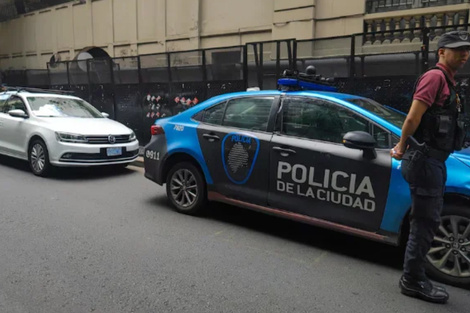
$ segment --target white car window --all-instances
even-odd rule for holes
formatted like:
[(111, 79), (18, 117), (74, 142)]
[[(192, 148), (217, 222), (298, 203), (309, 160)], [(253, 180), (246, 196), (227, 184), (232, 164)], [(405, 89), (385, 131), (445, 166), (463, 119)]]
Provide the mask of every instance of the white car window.
[(53, 97), (47, 97), (28, 97), (29, 104), (34, 115), (40, 117), (67, 117), (90, 118), (103, 118), (102, 114), (91, 105), (85, 101), (80, 99)]
[(4, 112), (3, 111), (3, 107), (5, 106), (6, 102), (6, 100), (11, 96), (8, 94), (0, 94), (0, 113)]
[(7, 113), (11, 110), (19, 110), (17, 109), (23, 110), (26, 114), (27, 110), (26, 107), (24, 103), (21, 99), (21, 98), (14, 96), (13, 96), (3, 104), (3, 113)]

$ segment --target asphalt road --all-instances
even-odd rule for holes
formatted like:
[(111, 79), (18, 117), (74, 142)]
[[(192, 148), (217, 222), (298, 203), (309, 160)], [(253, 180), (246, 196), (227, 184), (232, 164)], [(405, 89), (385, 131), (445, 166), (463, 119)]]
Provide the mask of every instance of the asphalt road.
[(207, 217), (198, 218), (175, 213), (167, 203), (163, 188), (145, 179), (140, 168), (132, 167), (124, 170), (100, 169), (85, 169), (65, 170), (53, 178), (38, 178), (30, 173), (25, 163), (0, 156), (0, 312), (12, 313), (35, 312), (53, 313), (58, 312), (266, 312), (469, 312), (470, 291), (448, 286), (451, 298), (447, 305), (435, 305), (400, 295), (398, 287), (402, 255), (400, 249), (224, 205), (212, 204)]

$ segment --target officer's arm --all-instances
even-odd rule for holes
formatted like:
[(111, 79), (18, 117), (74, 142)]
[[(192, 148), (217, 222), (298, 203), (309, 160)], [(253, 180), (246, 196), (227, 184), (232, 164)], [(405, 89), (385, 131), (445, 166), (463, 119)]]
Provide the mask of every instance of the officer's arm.
[(418, 127), (421, 121), (423, 115), (428, 108), (427, 104), (419, 100), (414, 99), (412, 103), (410, 110), (406, 118), (402, 128), (402, 134), (399, 142), (391, 152), (392, 156), (400, 160), (402, 156), (406, 149), (406, 141), (408, 137), (414, 134)]
[[(413, 135), (418, 127), (421, 121), (422, 117), (428, 108), (427, 104), (419, 100), (413, 100), (410, 110), (405, 120), (404, 124), (402, 128), (402, 133), (400, 141), (400, 147), (406, 148), (405, 143), (409, 136)], [(402, 149), (399, 151), (403, 151), (406, 149)]]

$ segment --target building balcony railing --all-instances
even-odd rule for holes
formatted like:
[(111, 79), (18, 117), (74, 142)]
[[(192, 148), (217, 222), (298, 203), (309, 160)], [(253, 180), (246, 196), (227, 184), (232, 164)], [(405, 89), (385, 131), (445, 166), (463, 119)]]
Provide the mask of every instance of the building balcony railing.
[(456, 4), (470, 3), (470, 0), (366, 0), (366, 13), (370, 14), (371, 13), (387, 12), (389, 11), (404, 10), (437, 6), (453, 5)]
[[(74, 0), (14, 0), (16, 1), (11, 0), (9, 1), (0, 1), (0, 22), (7, 21), (16, 18), (20, 15), (34, 11), (44, 9), (49, 7), (58, 5), (73, 1)], [(80, 2), (84, 3), (84, 0)]]
[(363, 45), (370, 45), (391, 44), (417, 43), (422, 42), (422, 29), (427, 28), (431, 29), (430, 40), (438, 40), (441, 34), (450, 30), (463, 29), (467, 28), (463, 25), (468, 25), (469, 11), (465, 11), (445, 12), (416, 16), (393, 17), (382, 19), (370, 19), (364, 21), (364, 34)]

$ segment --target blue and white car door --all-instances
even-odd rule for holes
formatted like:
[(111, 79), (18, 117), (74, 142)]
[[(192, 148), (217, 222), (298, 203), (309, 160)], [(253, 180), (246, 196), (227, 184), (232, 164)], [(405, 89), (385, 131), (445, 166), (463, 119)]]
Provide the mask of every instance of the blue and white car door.
[(206, 110), (202, 121), (198, 127), (198, 137), (203, 155), (214, 184), (208, 185), (209, 198), (213, 195), (220, 195), (230, 198), (266, 206), (269, 180), (269, 146), (273, 133), (268, 129), (273, 127), (273, 119), (275, 111), (273, 107), (276, 98), (272, 96), (251, 96), (232, 99), (218, 104)]
[(388, 196), (391, 171), (391, 160), (388, 150), (377, 149), (377, 157), (373, 159), (364, 158), (363, 151), (345, 147), (342, 143), (342, 138), (346, 132), (357, 130), (370, 132), (371, 126), (370, 122), (351, 111), (331, 102), (321, 99), (296, 97), (292, 96), (284, 99), (270, 148), (270, 181), (268, 201), (270, 206), (280, 209), (369, 231), (377, 231), (381, 225)]

